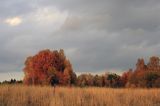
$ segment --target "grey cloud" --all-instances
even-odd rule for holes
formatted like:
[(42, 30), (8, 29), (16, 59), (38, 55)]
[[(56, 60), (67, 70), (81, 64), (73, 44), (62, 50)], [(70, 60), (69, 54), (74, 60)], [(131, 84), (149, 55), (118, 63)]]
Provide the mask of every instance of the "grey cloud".
[[(63, 0), (62, 1), (56, 0), (40, 0), (36, 2), (34, 1), (14, 0), (10, 2), (6, 0), (1, 2), (0, 5), (4, 4), (0, 8), (0, 19), (3, 18), (18, 16), (22, 16), (22, 18), (26, 19), (22, 24), (16, 27), (10, 27), (4, 24), (0, 25), (0, 43), (1, 41), (0, 50), (0, 67), (1, 72), (4, 71), (22, 70), (24, 60), (28, 55), (33, 55), (40, 50), (48, 48), (51, 49), (58, 49), (63, 48), (66, 52), (67, 57), (70, 59), (76, 72), (83, 72), (87, 71), (94, 72), (104, 70), (126, 70), (129, 68), (133, 68), (137, 58), (142, 57), (146, 59), (153, 55), (158, 55), (159, 57), (160, 50), (159, 48), (160, 44), (159, 40), (160, 36), (160, 17), (159, 13), (160, 9), (160, 1), (156, 0), (111, 0), (67, 0), (69, 1)], [(60, 11), (67, 11), (68, 15), (62, 25), (56, 29), (54, 23), (43, 25), (38, 24), (32, 21), (27, 21), (28, 17), (32, 17), (32, 12), (39, 8), (44, 8), (46, 7), (52, 7), (56, 8)]]
[(20, 15), (25, 14), (35, 9), (36, 7), (35, 1), (34, 0), (30, 0), (33, 2), (29, 2), (25, 0), (11, 0), (13, 1), (7, 0), (3, 0), (1, 1), (0, 2), (0, 14), (1, 18), (10, 17), (17, 15)]

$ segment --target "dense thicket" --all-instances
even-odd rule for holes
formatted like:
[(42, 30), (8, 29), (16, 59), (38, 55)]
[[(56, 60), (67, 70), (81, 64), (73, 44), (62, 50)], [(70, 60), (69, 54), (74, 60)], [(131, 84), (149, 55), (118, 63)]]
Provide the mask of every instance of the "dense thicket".
[(103, 75), (95, 75), (87, 74), (83, 74), (79, 76), (78, 75), (77, 81), (77, 85), (82, 87), (86, 86), (90, 86), (105, 87), (122, 87), (123, 85), (123, 83), (120, 76), (116, 74), (112, 73), (107, 73)]

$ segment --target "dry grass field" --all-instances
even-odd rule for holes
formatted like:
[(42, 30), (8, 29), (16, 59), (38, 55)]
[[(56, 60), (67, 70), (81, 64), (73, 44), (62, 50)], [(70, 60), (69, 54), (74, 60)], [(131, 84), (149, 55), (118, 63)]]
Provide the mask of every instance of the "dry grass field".
[(101, 88), (78, 88), (72, 87), (74, 88), (66, 87), (57, 87), (55, 90), (55, 94), (53, 88), (44, 86), (45, 87), (33, 86), (29, 86), (31, 87), (26, 86), (14, 85), (4, 85), (0, 86), (0, 106), (160, 106), (160, 89), (121, 89)]

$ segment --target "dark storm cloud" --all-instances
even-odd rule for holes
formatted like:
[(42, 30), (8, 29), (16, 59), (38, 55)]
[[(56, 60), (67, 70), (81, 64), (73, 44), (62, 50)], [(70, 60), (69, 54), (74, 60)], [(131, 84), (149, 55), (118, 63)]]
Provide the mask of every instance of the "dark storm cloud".
[[(92, 72), (110, 70), (126, 70), (129, 68), (133, 68), (137, 58), (141, 57), (148, 58), (153, 55), (159, 55), (160, 51), (160, 44), (159, 40), (160, 36), (160, 1), (156, 0), (60, 0), (42, 0), (36, 1), (16, 0), (8, 1), (10, 0), (5, 0), (0, 2), (0, 44), (0, 67), (1, 72), (9, 71), (22, 70), (23, 64), (26, 57), (30, 55), (34, 55), (38, 51), (47, 48), (52, 49), (56, 49), (63, 48), (71, 61), (76, 72), (83, 72), (88, 71)], [(12, 17), (18, 17), (23, 21), (15, 26), (10, 26), (3, 22), (5, 19), (10, 18), (13, 20)], [(6, 21), (9, 24), (17, 24)]]

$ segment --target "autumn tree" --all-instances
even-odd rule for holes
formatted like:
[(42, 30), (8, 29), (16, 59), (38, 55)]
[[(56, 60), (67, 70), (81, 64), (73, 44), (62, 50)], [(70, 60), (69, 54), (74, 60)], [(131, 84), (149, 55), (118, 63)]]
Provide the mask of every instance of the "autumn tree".
[(101, 87), (105, 85), (104, 82), (104, 81), (103, 77), (99, 75), (95, 75), (93, 80), (94, 84), (94, 86), (96, 86)]
[(107, 79), (109, 82), (109, 87), (119, 87), (120, 85), (120, 76), (114, 73), (109, 73)]
[(147, 87), (149, 88), (154, 87), (154, 85), (157, 79), (160, 78), (160, 75), (158, 73), (154, 72), (148, 72), (146, 73), (145, 73), (144, 77), (146, 84)]
[(138, 60), (136, 66), (136, 70), (134, 71), (145, 71), (146, 70), (146, 66), (143, 58), (139, 59)]
[(77, 81), (77, 85), (82, 87), (89, 86), (94, 86), (94, 81), (93, 83), (94, 79), (93, 81), (94, 77), (94, 76), (90, 74), (82, 74), (78, 76)]
[[(160, 78), (160, 61), (159, 57), (154, 56), (152, 57), (151, 57), (148, 63), (146, 64), (148, 65), (145, 64), (144, 59), (138, 59), (136, 66), (135, 72), (134, 70), (133, 72), (128, 79), (127, 84), (128, 87), (146, 87), (150, 88), (151, 87), (160, 87), (160, 83), (158, 83)], [(121, 76), (124, 77), (125, 73)]]
[(43, 50), (41, 51), (37, 54), (33, 56), (28, 57), (25, 62), (25, 66), (23, 70), (24, 70), (25, 75), (24, 78), (24, 83), (29, 85), (34, 84), (32, 85), (42, 84), (40, 85), (56, 84), (67, 85), (71, 84), (74, 77), (73, 78), (74, 73), (72, 67), (72, 66), (69, 60), (67, 60), (63, 50), (62, 49), (58, 51), (57, 50), (53, 51), (51, 51), (47, 49), (48, 50)]
[(148, 64), (147, 65), (148, 70), (153, 71), (160, 71), (160, 61), (159, 57), (154, 56), (152, 57), (151, 57)]
[(121, 77), (121, 86), (126, 86), (128, 84), (126, 83), (130, 83), (128, 81), (132, 75), (133, 71), (132, 69), (129, 69), (129, 71), (123, 73)]

